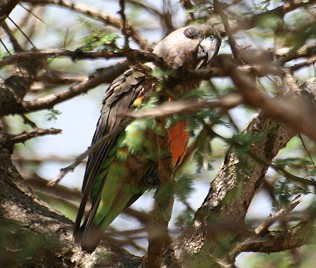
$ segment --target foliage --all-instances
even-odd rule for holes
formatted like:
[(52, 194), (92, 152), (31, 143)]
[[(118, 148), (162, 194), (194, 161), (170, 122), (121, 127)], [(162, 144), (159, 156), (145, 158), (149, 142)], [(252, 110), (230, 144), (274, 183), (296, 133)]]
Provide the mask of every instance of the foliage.
[(58, 110), (54, 109), (50, 109), (48, 114), (47, 115), (47, 120), (50, 121), (56, 120), (58, 119), (58, 115), (59, 115), (62, 113)]
[(81, 48), (84, 51), (92, 51), (97, 48), (101, 49), (103, 51), (109, 51), (118, 52), (121, 50), (117, 47), (116, 42), (119, 37), (119, 35), (108, 30), (101, 30), (96, 27), (92, 22), (86, 19), (82, 18), (80, 18), (80, 22), (89, 30), (90, 34), (84, 37), (82, 40), (84, 44)]

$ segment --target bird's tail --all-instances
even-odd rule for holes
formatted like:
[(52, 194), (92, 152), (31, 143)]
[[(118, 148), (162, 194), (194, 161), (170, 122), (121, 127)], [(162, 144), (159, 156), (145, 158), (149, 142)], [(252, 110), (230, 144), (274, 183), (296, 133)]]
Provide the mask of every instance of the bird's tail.
[(90, 253), (94, 251), (97, 246), (102, 238), (103, 232), (98, 225), (94, 224), (93, 220), (97, 210), (98, 204), (94, 204), (89, 212), (85, 218), (85, 220), (82, 225), (80, 220), (82, 220), (87, 201), (85, 194), (79, 207), (78, 212), (74, 226), (73, 235), (75, 243), (80, 243), (82, 249)]
[(140, 188), (137, 192), (130, 184), (124, 183), (117, 183), (119, 180), (115, 180), (116, 184), (111, 181), (107, 181), (108, 185), (103, 186), (106, 190), (106, 198), (101, 198), (101, 190), (96, 199), (92, 204), (92, 206), (87, 215), (83, 223), (81, 225), (87, 201), (88, 194), (84, 193), (81, 203), (79, 207), (77, 216), (74, 227), (74, 239), (76, 243), (80, 243), (83, 250), (90, 252), (93, 252), (104, 235), (104, 231), (119, 214), (127, 207), (137, 200), (144, 191)]
[(99, 243), (102, 237), (103, 233), (103, 232), (100, 227), (92, 223), (88, 226), (86, 221), (79, 229), (74, 236), (75, 243), (80, 243), (81, 245), (82, 250), (92, 253), (95, 250)]

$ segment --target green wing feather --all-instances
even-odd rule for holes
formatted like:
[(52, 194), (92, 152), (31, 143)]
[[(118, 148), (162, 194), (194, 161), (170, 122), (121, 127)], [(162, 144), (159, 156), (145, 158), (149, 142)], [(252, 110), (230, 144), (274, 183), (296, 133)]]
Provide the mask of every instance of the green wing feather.
[[(75, 241), (81, 243), (83, 249), (89, 251), (93, 251), (97, 245), (104, 231), (113, 220), (127, 207), (131, 204), (151, 186), (146, 184), (146, 177), (154, 174), (155, 170), (154, 163), (148, 156), (152, 151), (150, 143), (143, 142), (143, 148), (134, 153), (129, 148), (129, 141), (130, 135), (142, 136), (146, 130), (146, 126), (142, 128), (138, 126), (139, 122), (134, 122), (128, 125), (131, 121), (123, 115), (132, 109), (135, 100), (151, 90), (145, 78), (144, 74), (136, 71), (128, 70), (123, 75), (116, 79), (108, 89), (104, 100), (100, 118), (97, 124), (97, 128), (92, 141), (92, 144), (96, 143), (104, 136), (118, 129), (123, 129), (118, 135), (113, 136), (102, 144), (99, 149), (90, 155), (88, 160), (82, 188), (83, 197), (78, 212), (74, 228), (74, 233)], [(91, 202), (91, 207), (82, 223), (84, 212), (87, 206), (88, 200)], [(137, 133), (133, 133), (133, 127)], [(129, 126), (126, 131), (125, 126)]]

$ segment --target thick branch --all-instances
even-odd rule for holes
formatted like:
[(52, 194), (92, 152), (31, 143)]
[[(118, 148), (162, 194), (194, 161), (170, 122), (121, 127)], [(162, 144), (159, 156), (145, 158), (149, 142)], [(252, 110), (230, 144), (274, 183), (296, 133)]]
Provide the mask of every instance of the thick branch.
[[(261, 141), (251, 147), (251, 153), (264, 160), (268, 164), (259, 164), (250, 156), (241, 159), (236, 155), (233, 149), (226, 155), (224, 164), (216, 177), (213, 181), (208, 195), (203, 204), (197, 212), (193, 226), (176, 241), (170, 248), (167, 255), (166, 263), (170, 263), (185, 262), (186, 267), (191, 267), (204, 258), (208, 259), (211, 267), (211, 262), (209, 256), (215, 254), (214, 257), (219, 258), (228, 251), (226, 247), (230, 245), (231, 235), (236, 235), (243, 231), (242, 224), (248, 208), (256, 190), (260, 185), (261, 181), (274, 157), (296, 133), (287, 126), (276, 122), (261, 114), (253, 120), (243, 132), (253, 135), (260, 134), (268, 129), (272, 129)], [(241, 160), (249, 166), (243, 171), (238, 167)], [(214, 258), (214, 268), (218, 265)]]
[[(117, 76), (129, 68), (127, 61), (125, 61), (112, 66), (108, 67), (101, 70), (97, 70), (90, 78), (91, 79), (86, 78), (83, 82), (78, 83), (66, 90), (53, 94), (31, 101), (21, 101), (13, 90), (8, 89), (4, 88), (0, 92), (0, 116), (17, 113), (25, 113), (37, 111), (39, 110), (53, 108), (53, 106), (57, 104), (87, 91), (103, 83), (109, 83), (113, 81)], [(15, 83), (11, 86), (17, 87), (17, 91), (20, 87), (19, 84)]]
[(39, 264), (45, 267), (81, 267), (83, 268), (94, 267), (98, 264), (102, 263), (102, 267), (139, 267), (141, 263), (140, 258), (131, 255), (120, 248), (110, 244), (98, 247), (101, 249), (91, 255), (81, 251), (81, 248), (73, 243), (72, 238), (72, 222), (60, 214), (50, 209), (33, 194), (31, 190), (27, 187), (11, 162), (10, 155), (11, 150), (8, 136), (4, 132), (0, 131), (0, 209), (0, 229), (1, 261), (5, 257), (5, 263), (6, 267), (35, 267)]
[(285, 98), (273, 98), (261, 91), (256, 85), (255, 81), (240, 70), (233, 67), (235, 65), (227, 58), (221, 63), (226, 70), (241, 94), (243, 95), (244, 101), (247, 104), (260, 109), (268, 115), (273, 118), (281, 121), (292, 126), (295, 130), (302, 132), (311, 138), (316, 141), (316, 126), (314, 123), (314, 114), (315, 112), (311, 104), (300, 98), (296, 98), (294, 95), (289, 95)]
[(19, 0), (2, 0), (0, 6), (0, 23), (1, 23), (8, 17), (11, 12), (19, 2)]

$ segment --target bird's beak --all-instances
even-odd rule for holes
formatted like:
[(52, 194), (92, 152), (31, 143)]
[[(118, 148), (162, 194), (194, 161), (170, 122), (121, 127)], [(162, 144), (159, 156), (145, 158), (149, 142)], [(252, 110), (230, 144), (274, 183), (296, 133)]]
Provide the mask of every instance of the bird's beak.
[(220, 45), (220, 39), (219, 39), (215, 37), (207, 37), (201, 41), (198, 48), (197, 57), (199, 60), (196, 69), (199, 69), (202, 65), (206, 65), (217, 55)]

